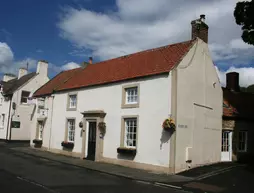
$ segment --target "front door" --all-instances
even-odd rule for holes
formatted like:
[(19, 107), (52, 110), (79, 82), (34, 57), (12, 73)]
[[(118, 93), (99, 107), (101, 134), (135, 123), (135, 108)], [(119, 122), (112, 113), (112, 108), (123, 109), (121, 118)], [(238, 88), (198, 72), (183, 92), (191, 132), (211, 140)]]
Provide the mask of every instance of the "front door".
[(95, 156), (96, 144), (96, 122), (88, 122), (88, 126), (89, 124), (88, 129), (88, 152), (87, 159), (91, 160), (95, 160)]
[(222, 140), (221, 157), (221, 161), (232, 161), (232, 132), (230, 131), (222, 131)]

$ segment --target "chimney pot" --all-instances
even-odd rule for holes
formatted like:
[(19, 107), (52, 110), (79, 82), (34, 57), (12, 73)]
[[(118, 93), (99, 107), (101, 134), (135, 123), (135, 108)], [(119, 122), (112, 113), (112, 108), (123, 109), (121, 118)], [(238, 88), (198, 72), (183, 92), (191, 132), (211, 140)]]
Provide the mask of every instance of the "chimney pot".
[(93, 62), (93, 58), (91, 57), (89, 57), (89, 64), (92, 64)]
[(232, 91), (238, 92), (240, 91), (239, 80), (239, 73), (235, 72), (229, 72), (231, 73), (227, 73), (226, 76), (226, 88)]

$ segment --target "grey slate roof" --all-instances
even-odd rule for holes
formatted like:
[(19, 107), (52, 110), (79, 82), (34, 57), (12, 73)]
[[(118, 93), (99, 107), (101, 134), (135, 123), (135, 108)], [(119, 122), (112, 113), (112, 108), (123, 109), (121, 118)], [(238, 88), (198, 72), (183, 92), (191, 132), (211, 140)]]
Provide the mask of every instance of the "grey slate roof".
[(16, 78), (7, 82), (1, 81), (0, 82), (1, 85), (3, 85), (3, 91), (5, 95), (9, 95), (14, 93), (19, 87), (23, 85), (28, 81), (37, 75), (36, 72), (34, 72), (23, 76), (19, 79)]

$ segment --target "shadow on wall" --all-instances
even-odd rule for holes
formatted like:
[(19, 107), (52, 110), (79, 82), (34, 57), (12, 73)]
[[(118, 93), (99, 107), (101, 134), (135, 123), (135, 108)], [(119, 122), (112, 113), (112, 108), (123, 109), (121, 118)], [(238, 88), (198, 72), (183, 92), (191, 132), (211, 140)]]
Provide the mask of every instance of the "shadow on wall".
[(160, 141), (161, 141), (160, 145), (160, 149), (162, 149), (163, 144), (168, 143), (170, 138), (171, 138), (172, 135), (174, 131), (165, 131), (163, 128), (161, 135)]

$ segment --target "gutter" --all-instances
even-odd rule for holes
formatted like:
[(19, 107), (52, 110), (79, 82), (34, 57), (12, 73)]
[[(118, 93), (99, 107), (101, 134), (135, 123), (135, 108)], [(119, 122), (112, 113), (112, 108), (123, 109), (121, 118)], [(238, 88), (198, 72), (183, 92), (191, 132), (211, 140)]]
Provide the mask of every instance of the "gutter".
[[(6, 138), (6, 142), (8, 140), (9, 128), (9, 126), (11, 131), (11, 129), (10, 118), (11, 109), (12, 99), (12, 95), (10, 98), (10, 102), (8, 116), (7, 127)], [(11, 132), (10, 130), (10, 134)]]

